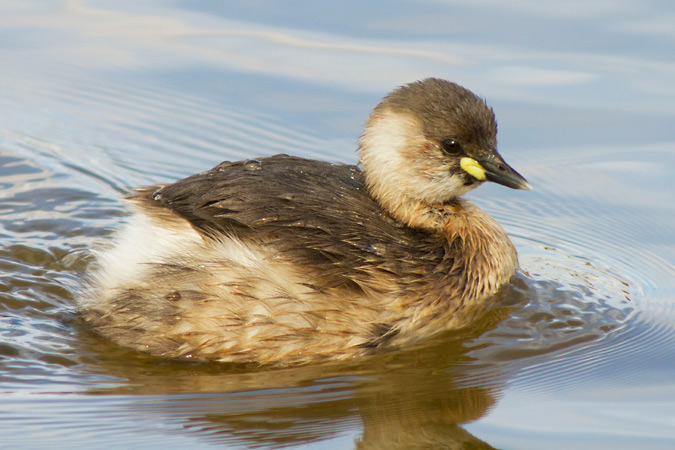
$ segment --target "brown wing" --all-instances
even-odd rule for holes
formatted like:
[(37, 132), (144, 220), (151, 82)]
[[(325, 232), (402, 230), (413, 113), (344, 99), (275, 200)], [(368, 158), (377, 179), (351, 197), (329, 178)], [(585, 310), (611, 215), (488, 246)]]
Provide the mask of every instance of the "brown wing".
[(147, 206), (169, 208), (192, 223), (199, 232), (213, 239), (226, 234), (275, 248), (279, 257), (307, 268), (321, 288), (364, 284), (368, 278), (378, 275), (417, 277), (430, 273), (444, 257), (437, 236), (402, 226), (391, 218), (368, 196), (360, 170), (355, 166), (339, 165), (283, 155), (251, 161), (225, 162), (208, 171), (184, 179), (170, 185), (139, 190), (136, 199)]

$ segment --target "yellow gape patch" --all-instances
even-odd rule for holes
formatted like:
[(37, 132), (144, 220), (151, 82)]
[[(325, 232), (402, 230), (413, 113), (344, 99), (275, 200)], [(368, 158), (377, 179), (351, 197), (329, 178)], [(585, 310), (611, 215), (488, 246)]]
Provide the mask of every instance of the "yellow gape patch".
[(460, 161), (460, 165), (462, 169), (477, 179), (482, 181), (486, 180), (485, 169), (475, 160), (471, 158), (467, 157), (463, 157)]

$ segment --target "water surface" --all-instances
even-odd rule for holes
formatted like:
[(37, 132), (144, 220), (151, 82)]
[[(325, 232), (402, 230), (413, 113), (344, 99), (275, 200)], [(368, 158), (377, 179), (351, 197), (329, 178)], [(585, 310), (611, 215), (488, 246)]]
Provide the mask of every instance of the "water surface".
[[(23, 448), (63, 447), (226, 448), (285, 447), (310, 449), (481, 448), (538, 449), (674, 448), (675, 442), (675, 211), (673, 173), (675, 167), (674, 8), (669, 2), (497, 2), (388, 2), (386, 7), (355, 2), (250, 2), (238, 5), (204, 2), (56, 1), (4, 2), (0, 9), (0, 82), (0, 392), (0, 438), (5, 446)], [(106, 239), (127, 214), (122, 197), (133, 186), (175, 180), (223, 161), (282, 153), (353, 164), (360, 129), (371, 108), (393, 87), (428, 75), (451, 79), (484, 96), (495, 109), (500, 125), (500, 151), (536, 188), (530, 193), (486, 185), (468, 196), (503, 224), (520, 252), (521, 272), (472, 327), (439, 336), (411, 348), (350, 362), (278, 370), (161, 360), (123, 349), (92, 334), (78, 319), (75, 297), (90, 258), (89, 249)]]

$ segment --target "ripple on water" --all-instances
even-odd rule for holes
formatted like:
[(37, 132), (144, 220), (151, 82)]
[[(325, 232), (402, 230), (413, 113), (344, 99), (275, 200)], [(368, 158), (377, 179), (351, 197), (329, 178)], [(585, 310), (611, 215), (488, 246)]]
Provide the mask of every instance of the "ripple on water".
[[(215, 100), (210, 101), (174, 91), (170, 93), (158, 86), (139, 86), (91, 79), (85, 80), (61, 71), (58, 86), (37, 79), (28, 81), (32, 95), (42, 100), (40, 111), (35, 111), (27, 105), (16, 105), (18, 112), (30, 116), (31, 122), (21, 124), (23, 134), (17, 135), (17, 141), (26, 143), (28, 152), (39, 149), (57, 162), (119, 190), (139, 184), (177, 178), (207, 168), (224, 159), (243, 159), (279, 153), (286, 153), (318, 159), (354, 157), (353, 140), (338, 142), (290, 128), (277, 118), (260, 112), (225, 108)], [(68, 114), (61, 111), (63, 103), (68, 105)], [(54, 119), (58, 115), (58, 127), (53, 127)]]
[[(675, 268), (640, 245), (639, 227), (630, 224), (626, 213), (599, 193), (593, 198), (568, 200), (551, 198), (550, 194), (523, 200), (518, 197), (508, 204), (487, 202), (488, 208), (508, 230), (519, 250), (522, 271), (503, 301), (514, 304), (514, 309), (495, 328), (468, 342), (469, 354), (478, 364), (489, 366), (488, 371), (503, 370), (514, 373), (512, 382), (527, 385), (527, 390), (557, 390), (561, 385), (572, 388), (579, 383), (597, 380), (597, 370), (609, 361), (621, 359), (627, 364), (639, 365), (652, 358), (658, 358), (659, 344), (675, 335), (672, 325), (675, 314), (672, 303)], [(528, 205), (518, 206), (524, 200)]]

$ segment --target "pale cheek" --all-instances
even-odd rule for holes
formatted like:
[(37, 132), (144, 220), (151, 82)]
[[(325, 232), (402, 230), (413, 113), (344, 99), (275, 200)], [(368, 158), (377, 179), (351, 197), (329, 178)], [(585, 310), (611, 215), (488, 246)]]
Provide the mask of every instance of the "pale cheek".
[(424, 136), (419, 123), (407, 116), (387, 111), (383, 111), (372, 117), (361, 140), (360, 159), (369, 184), (379, 199), (393, 199), (410, 198), (430, 203), (441, 203), (463, 194), (477, 186), (477, 184), (466, 185), (464, 177), (457, 175), (451, 175), (451, 168), (436, 142), (427, 140)]

